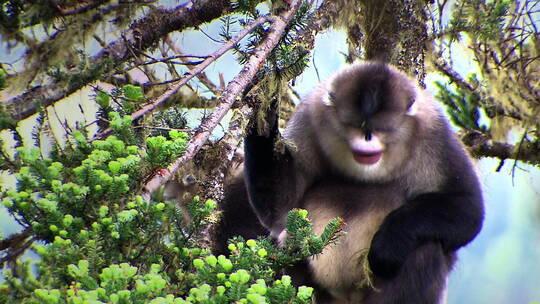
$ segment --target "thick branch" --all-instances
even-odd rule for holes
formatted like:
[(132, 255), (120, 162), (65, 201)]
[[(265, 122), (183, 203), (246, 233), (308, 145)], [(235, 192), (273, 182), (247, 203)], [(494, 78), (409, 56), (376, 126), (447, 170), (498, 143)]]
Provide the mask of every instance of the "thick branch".
[(77, 6), (69, 8), (63, 8), (57, 0), (49, 0), (50, 4), (57, 8), (59, 12), (62, 16), (66, 16), (79, 14), (98, 7), (106, 2), (106, 0), (101, 0), (93, 2), (87, 3), (80, 3)]
[(28, 229), (24, 230), (24, 231), (10, 235), (9, 237), (0, 240), (0, 251), (2, 251), (11, 248), (18, 247), (31, 235), (31, 231)]
[[(180, 6), (171, 9), (159, 8), (152, 10), (148, 15), (132, 24), (129, 29), (123, 34), (121, 39), (112, 42), (88, 61), (96, 65), (104, 64), (110, 60), (115, 65), (104, 65), (104, 74), (109, 72), (117, 65), (133, 58), (135, 53), (129, 50), (144, 50), (154, 45), (162, 38), (171, 32), (178, 31), (205, 23), (231, 12), (230, 0), (200, 0), (193, 1), (191, 5)], [(39, 100), (44, 107), (48, 106), (80, 89), (83, 85), (71, 88), (67, 90), (57, 83), (34, 87), (23, 94), (7, 101), (6, 105), (7, 111), (13, 119), (18, 121), (29, 117), (39, 111), (34, 101)]]
[(540, 142), (525, 142), (515, 145), (499, 142), (495, 142), (488, 139), (485, 135), (478, 132), (469, 132), (462, 137), (463, 143), (468, 147), (471, 154), (474, 158), (491, 157), (503, 160), (510, 159), (530, 164), (536, 166), (540, 166)]
[(421, 86), (424, 87), (425, 71), (424, 61), (427, 37), (426, 15), (424, 9), (425, 4), (421, 1), (375, 0), (356, 1), (360, 4), (360, 10), (356, 15), (357, 22), (348, 25), (349, 56), (353, 59), (358, 56), (363, 59), (387, 62), (397, 66), (401, 70), (416, 78)]
[(208, 139), (212, 131), (218, 124), (229, 110), (242, 91), (248, 86), (271, 52), (278, 43), (287, 25), (298, 9), (302, 0), (293, 0), (288, 11), (284, 12), (282, 16), (271, 18), (273, 25), (264, 41), (257, 47), (242, 70), (232, 80), (224, 91), (217, 106), (209, 117), (203, 122), (189, 142), (184, 155), (172, 164), (169, 167), (167, 172), (156, 175), (145, 185), (145, 192), (143, 195), (147, 197), (161, 186), (166, 183), (181, 166), (194, 157)]

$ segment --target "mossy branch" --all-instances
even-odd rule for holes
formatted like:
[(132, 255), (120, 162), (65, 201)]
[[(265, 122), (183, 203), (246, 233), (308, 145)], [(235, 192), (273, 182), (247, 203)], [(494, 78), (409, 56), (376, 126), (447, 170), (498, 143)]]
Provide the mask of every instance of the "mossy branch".
[[(102, 73), (106, 74), (119, 64), (132, 59), (135, 53), (128, 50), (144, 50), (152, 46), (169, 33), (195, 27), (229, 13), (233, 10), (228, 0), (200, 0), (192, 2), (190, 6), (182, 5), (171, 9), (161, 8), (150, 11), (146, 16), (132, 23), (129, 29), (124, 33), (121, 38), (110, 43), (95, 55), (90, 58), (89, 62), (99, 65), (110, 60), (116, 65), (106, 65)], [(73, 93), (88, 83), (81, 83), (77, 86), (73, 86), (66, 90), (63, 86), (56, 83), (53, 83), (41, 86), (37, 86), (28, 90), (24, 93), (7, 101), (6, 108), (12, 119), (19, 121), (31, 116), (39, 110), (34, 101), (38, 99), (43, 107), (49, 106)]]
[(289, 9), (279, 16), (270, 16), (265, 19), (273, 23), (268, 35), (255, 50), (242, 70), (236, 75), (223, 92), (217, 106), (212, 113), (199, 127), (189, 142), (184, 155), (174, 163), (170, 165), (168, 169), (153, 177), (145, 186), (145, 191), (147, 196), (157, 190), (161, 185), (165, 184), (180, 167), (195, 156), (209, 137), (212, 131), (219, 123), (235, 102), (237, 97), (251, 82), (271, 52), (278, 43), (288, 24), (302, 3), (300, 0), (296, 0), (291, 2)]

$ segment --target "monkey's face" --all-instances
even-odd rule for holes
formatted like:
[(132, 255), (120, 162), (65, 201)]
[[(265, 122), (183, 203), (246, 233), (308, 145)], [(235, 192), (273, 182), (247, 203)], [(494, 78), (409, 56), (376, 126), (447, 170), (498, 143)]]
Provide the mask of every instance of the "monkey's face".
[(412, 112), (417, 90), (408, 78), (404, 75), (383, 65), (365, 65), (358, 69), (340, 74), (333, 80), (326, 96), (322, 99), (324, 115), (322, 123), (323, 132), (328, 134), (323, 136), (325, 141), (322, 145), (328, 156), (338, 169), (353, 177), (365, 180), (384, 180), (390, 176), (394, 176), (406, 159), (410, 156), (415, 127), (415, 118)]

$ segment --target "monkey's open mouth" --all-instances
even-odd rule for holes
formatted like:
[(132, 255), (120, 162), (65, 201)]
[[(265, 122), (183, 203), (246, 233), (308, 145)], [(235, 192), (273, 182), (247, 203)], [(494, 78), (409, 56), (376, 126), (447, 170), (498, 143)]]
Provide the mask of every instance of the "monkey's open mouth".
[(380, 151), (369, 152), (361, 151), (353, 151), (353, 156), (356, 162), (360, 163), (361, 164), (367, 164), (369, 165), (374, 164), (378, 162), (382, 156), (382, 152)]

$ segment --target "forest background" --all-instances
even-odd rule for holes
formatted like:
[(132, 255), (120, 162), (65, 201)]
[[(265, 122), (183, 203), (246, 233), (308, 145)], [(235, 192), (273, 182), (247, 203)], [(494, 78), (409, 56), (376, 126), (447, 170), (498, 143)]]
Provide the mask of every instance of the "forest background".
[[(257, 119), (273, 98), (279, 98), (282, 126), (302, 97), (318, 83), (343, 66), (356, 60), (383, 60), (392, 63), (416, 79), (441, 101), (456, 131), (477, 162), (486, 200), (486, 223), (479, 237), (460, 252), (460, 261), (450, 278), (449, 303), (529, 303), (540, 300), (540, 146), (538, 139), (540, 118), (540, 1), (445, 1), (367, 1), (239, 1), (57, 1), (53, 0), (21, 1), (3, 1), (0, 13), (1, 167), (2, 202), (0, 209), (0, 260), (4, 284), (0, 289), (0, 299), (43, 302), (56, 296), (61, 301), (92, 296), (74, 290), (93, 291), (101, 301), (165, 299), (167, 294), (179, 298), (198, 293), (219, 294), (217, 286), (210, 291), (190, 291), (189, 283), (205, 281), (201, 274), (205, 268), (192, 267), (193, 260), (207, 255), (196, 250), (177, 260), (170, 258), (187, 247), (206, 247), (206, 227), (219, 219), (212, 203), (221, 201), (223, 180), (238, 161), (238, 149), (247, 126)], [(104, 268), (124, 262), (137, 266), (139, 273), (128, 276), (124, 287), (104, 287), (104, 292), (90, 282), (106, 282)], [(162, 229), (161, 224), (182, 222), (174, 214), (181, 211), (202, 217), (198, 227)], [(150, 292), (136, 294), (134, 281), (153, 282), (148, 276), (159, 273), (166, 284)], [(196, 280), (163, 268), (165, 261), (198, 274)], [(90, 273), (82, 275), (85, 262), (95, 249), (112, 251), (89, 261)], [(162, 258), (149, 260), (162, 268), (160, 272), (140, 260), (153, 250)], [(150, 238), (163, 238), (163, 247), (148, 246)], [(102, 141), (113, 133), (123, 143)], [(197, 208), (190, 208), (193, 195), (200, 197)], [(40, 275), (40, 269), (54, 269), (52, 276)], [(85, 209), (69, 204), (71, 200), (89, 205)], [(194, 229), (187, 239), (174, 237)], [(259, 281), (246, 282), (244, 293)], [(23, 262), (28, 258), (49, 263), (47, 267), (39, 262)], [(103, 194), (89, 198), (90, 189)], [(83, 170), (104, 172), (97, 177)], [(88, 247), (89, 240), (97, 241), (94, 249)], [(290, 296), (302, 301), (301, 293)], [(66, 197), (57, 194), (66, 191), (72, 196)], [(114, 151), (124, 146), (125, 154)]]

